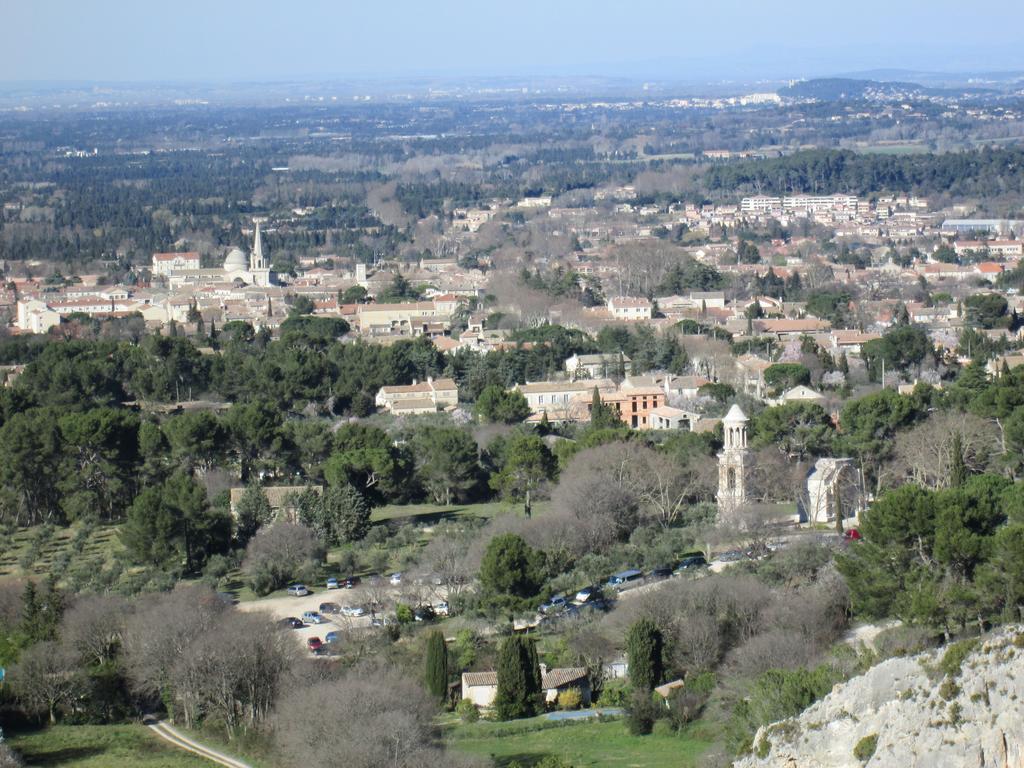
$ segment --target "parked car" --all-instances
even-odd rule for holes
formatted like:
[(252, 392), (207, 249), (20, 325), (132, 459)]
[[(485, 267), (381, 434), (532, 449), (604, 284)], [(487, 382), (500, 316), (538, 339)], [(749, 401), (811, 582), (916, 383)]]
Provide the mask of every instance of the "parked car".
[(850, 528), (844, 531), (843, 536), (844, 540), (849, 541), (856, 541), (861, 539), (862, 537), (858, 529), (856, 528)]
[(611, 589), (622, 590), (641, 581), (643, 577), (643, 572), (637, 569), (629, 569), (613, 575), (608, 580), (606, 586)]
[(584, 604), (602, 598), (602, 592), (599, 586), (590, 586), (581, 590), (575, 595), (574, 602), (578, 604)]
[(340, 611), (343, 616), (350, 617), (360, 617), (366, 614), (365, 608), (361, 606), (343, 606)]
[(301, 620), (295, 617), (287, 617), (280, 620), (279, 625), (285, 628), (298, 629), (305, 626)]
[(323, 643), (319, 637), (310, 637), (307, 641), (307, 646), (309, 650), (315, 653), (319, 653), (323, 648)]
[(308, 588), (303, 584), (292, 584), (287, 589), (287, 594), (296, 597), (302, 597), (310, 594)]
[(434, 609), (430, 606), (419, 606), (413, 612), (414, 620), (422, 622), (433, 620), (436, 616)]
[(340, 607), (337, 603), (331, 602), (324, 602), (319, 605), (319, 612), (323, 614), (336, 614), (340, 612)]
[(331, 577), (326, 580), (326, 588), (329, 590), (334, 589), (338, 589), (340, 585), (337, 577)]
[(372, 617), (371, 624), (374, 627), (383, 627), (391, 625), (394, 622), (386, 616), (381, 614), (378, 614)]
[(391, 586), (399, 586), (402, 582), (402, 573), (396, 572), (391, 575), (389, 579)]
[(683, 558), (678, 565), (675, 570), (676, 573), (680, 573), (688, 570), (692, 570), (708, 566), (706, 558), (701, 554), (695, 554)]
[(714, 559), (719, 562), (736, 562), (744, 559), (747, 556), (740, 550), (729, 550), (718, 555)]
[(353, 576), (346, 578), (342, 581), (342, 586), (346, 589), (353, 589), (360, 581), (358, 577)]
[(667, 565), (662, 565), (654, 568), (648, 573), (648, 578), (653, 580), (669, 578), (672, 574), (673, 570), (671, 566)]
[(563, 610), (567, 606), (568, 602), (564, 596), (557, 595), (539, 606), (539, 612), (545, 614), (557, 612)]
[(302, 614), (302, 621), (308, 624), (318, 625), (325, 622), (325, 618), (315, 611), (307, 611)]
[(340, 641), (340, 636), (339, 632), (335, 631), (331, 631), (326, 634), (324, 638), (324, 642), (328, 644), (332, 644)]
[(450, 607), (448, 601), (441, 601), (434, 604), (432, 607), (436, 615), (446, 617), (450, 615)]

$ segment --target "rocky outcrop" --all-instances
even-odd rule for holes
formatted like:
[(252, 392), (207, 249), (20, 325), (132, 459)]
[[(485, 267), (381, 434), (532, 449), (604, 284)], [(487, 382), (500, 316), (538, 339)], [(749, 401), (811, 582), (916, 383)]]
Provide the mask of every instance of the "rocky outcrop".
[(836, 686), (831, 693), (796, 717), (761, 728), (754, 740), (754, 754), (735, 762), (736, 768), (883, 768), (1024, 768), (1024, 627), (1008, 627), (979, 640), (959, 665), (956, 651), (947, 655), (947, 649), (881, 662), (863, 675)]

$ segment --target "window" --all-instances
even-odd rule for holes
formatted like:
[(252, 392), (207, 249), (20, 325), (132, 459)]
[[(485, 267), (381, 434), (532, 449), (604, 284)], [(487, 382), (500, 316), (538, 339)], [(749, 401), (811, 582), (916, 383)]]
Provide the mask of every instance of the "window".
[(731, 491), (735, 490), (736, 486), (736, 473), (735, 469), (730, 467), (727, 471), (727, 489)]
[(538, 398), (538, 404), (543, 404), (544, 402), (544, 395), (539, 395)]

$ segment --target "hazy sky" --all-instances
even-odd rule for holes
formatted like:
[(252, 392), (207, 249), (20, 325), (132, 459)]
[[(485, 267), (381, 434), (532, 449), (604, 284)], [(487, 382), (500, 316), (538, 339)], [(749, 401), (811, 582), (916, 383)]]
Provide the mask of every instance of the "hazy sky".
[(665, 79), (690, 79), (810, 76), (884, 67), (948, 70), (1024, 69), (1024, 0), (860, 0), (851, 3), (832, 0), (637, 0), (515, 0), (508, 2), (449, 0), (296, 0), (292, 2), (217, 0), (0, 0), (0, 80), (249, 80), (346, 77), (410, 77), (420, 75), (613, 75)]

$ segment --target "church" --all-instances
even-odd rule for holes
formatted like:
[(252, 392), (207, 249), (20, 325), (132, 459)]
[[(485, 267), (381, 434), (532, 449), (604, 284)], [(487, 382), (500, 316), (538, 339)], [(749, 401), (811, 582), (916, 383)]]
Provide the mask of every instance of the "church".
[(254, 240), (252, 252), (247, 256), (240, 248), (232, 248), (226, 256), (223, 266), (223, 280), (232, 282), (236, 280), (240, 280), (248, 285), (263, 287), (271, 285), (274, 281), (268, 262), (263, 252), (260, 225), (258, 218), (255, 222)]
[(235, 247), (230, 249), (221, 267), (208, 269), (198, 268), (198, 257), (192, 261), (184, 260), (177, 260), (169, 266), (162, 262), (158, 265), (158, 257), (165, 260), (168, 254), (154, 254), (153, 274), (166, 276), (172, 288), (178, 288), (185, 285), (191, 285), (219, 283), (241, 283), (248, 286), (267, 287), (276, 283), (276, 276), (270, 269), (269, 262), (263, 250), (260, 220), (255, 218), (255, 227), (252, 251), (247, 255), (242, 249)]

